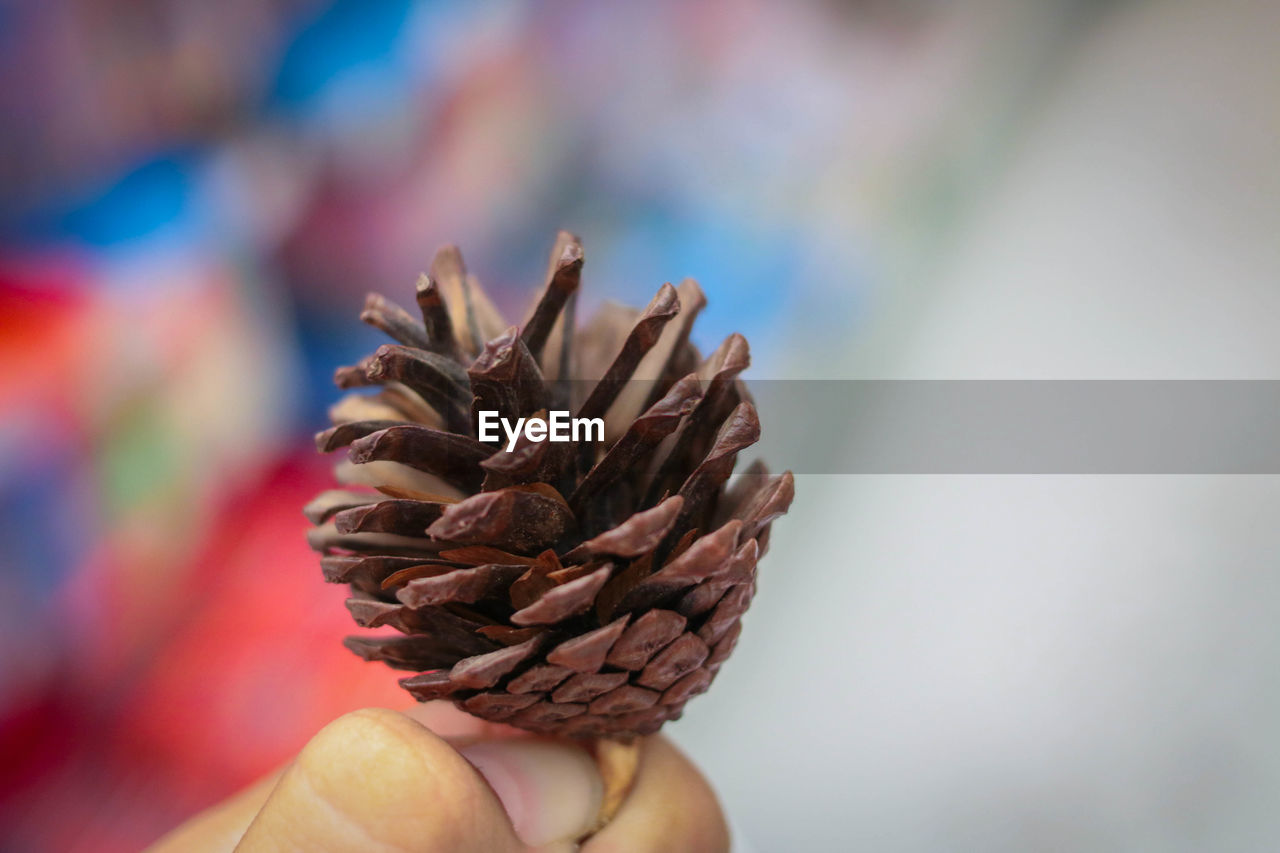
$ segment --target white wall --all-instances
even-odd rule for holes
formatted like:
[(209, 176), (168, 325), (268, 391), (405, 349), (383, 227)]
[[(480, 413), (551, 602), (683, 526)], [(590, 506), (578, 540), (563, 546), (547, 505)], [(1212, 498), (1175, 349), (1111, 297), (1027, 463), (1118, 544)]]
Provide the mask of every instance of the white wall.
[[(1280, 477), (801, 477), (793, 515), (779, 524), (740, 647), (709, 695), (693, 703), (672, 733), (707, 767), (747, 837), (761, 850), (1273, 850), (1280, 836)], [(977, 190), (938, 280), (927, 283), (905, 314), (887, 300), (878, 317), (906, 316), (888, 348), (850, 360), (847, 375), (886, 377), (1280, 378), (1280, 3), (1174, 2), (1125, 5), (1103, 19), (1061, 72), (996, 176)]]

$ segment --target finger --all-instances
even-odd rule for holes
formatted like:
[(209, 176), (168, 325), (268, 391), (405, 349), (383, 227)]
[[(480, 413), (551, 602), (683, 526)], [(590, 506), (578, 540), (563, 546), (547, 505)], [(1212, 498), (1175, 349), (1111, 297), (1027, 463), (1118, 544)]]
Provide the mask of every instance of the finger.
[(277, 783), (282, 771), (276, 771), (219, 804), (201, 812), (148, 847), (146, 853), (226, 853), (233, 850)]
[(719, 853), (729, 850), (728, 832), (721, 806), (710, 786), (691, 762), (663, 737), (655, 736), (644, 740), (637, 775), (631, 791), (612, 820), (581, 847), (582, 853)]
[(483, 776), (500, 800), (518, 836), (526, 843), (537, 848), (561, 842), (574, 842), (592, 827), (599, 812), (604, 793), (604, 785), (594, 759), (583, 748), (567, 742), (541, 739), (511, 727), (484, 721), (459, 711), (448, 703), (429, 703), (408, 709), (405, 713), (448, 739)]
[(459, 709), (450, 702), (437, 700), (425, 703), (417, 703), (402, 710), (402, 713), (424, 726), (440, 737), (449, 740), (494, 738), (527, 734), (518, 729), (476, 717)]
[(524, 842), (535, 848), (569, 845), (588, 832), (599, 813), (604, 787), (594, 761), (583, 748), (568, 743), (527, 737), (513, 737), (461, 745), (458, 750), (484, 777), (501, 802), (516, 833)]
[(285, 772), (236, 849), (242, 851), (306, 850), (339, 853), (362, 851), (444, 851), (500, 853), (524, 850), (494, 793), (467, 761), (450, 745), (404, 715), (385, 709), (367, 709), (350, 713), (328, 725), (309, 742)]
[[(145, 853), (219, 853), (233, 850), (277, 783), (283, 770), (277, 770), (222, 802), (195, 815), (148, 847)], [(416, 705), (405, 713), (442, 737), (476, 737), (494, 733), (501, 727), (460, 711), (449, 702), (433, 702)]]

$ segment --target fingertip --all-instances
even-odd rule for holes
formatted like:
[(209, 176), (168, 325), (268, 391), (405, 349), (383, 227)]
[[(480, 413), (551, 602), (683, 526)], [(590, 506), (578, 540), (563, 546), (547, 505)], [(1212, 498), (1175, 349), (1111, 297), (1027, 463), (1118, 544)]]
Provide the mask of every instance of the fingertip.
[(528, 845), (539, 847), (559, 841), (576, 841), (595, 824), (604, 794), (604, 784), (594, 759), (581, 747), (570, 742), (541, 739), (521, 730), (476, 718), (445, 702), (429, 702), (410, 707), (403, 714), (453, 742), (462, 756), (482, 775), (501, 803), (517, 835)]
[(594, 824), (604, 796), (604, 785), (594, 760), (584, 749), (571, 743), (526, 737), (515, 737), (475, 742), (462, 746), (459, 751), (484, 777), (502, 804), (518, 836), (527, 844), (538, 847), (555, 842), (572, 842), (583, 836)]
[(428, 729), (441, 738), (452, 739), (492, 737), (526, 734), (511, 727), (481, 719), (459, 709), (448, 701), (439, 700), (423, 703), (417, 703), (399, 712)]

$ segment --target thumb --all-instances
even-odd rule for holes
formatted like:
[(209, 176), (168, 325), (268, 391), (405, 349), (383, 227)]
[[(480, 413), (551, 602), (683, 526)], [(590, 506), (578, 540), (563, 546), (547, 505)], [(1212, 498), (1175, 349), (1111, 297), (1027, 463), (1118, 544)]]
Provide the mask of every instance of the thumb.
[(599, 807), (602, 785), (592, 761), (580, 748), (521, 737), (462, 745), (460, 750), (404, 715), (384, 709), (364, 709), (339, 718), (316, 735), (289, 766), (245, 834), (236, 850), (395, 851), (521, 851), (576, 838), (589, 827)]

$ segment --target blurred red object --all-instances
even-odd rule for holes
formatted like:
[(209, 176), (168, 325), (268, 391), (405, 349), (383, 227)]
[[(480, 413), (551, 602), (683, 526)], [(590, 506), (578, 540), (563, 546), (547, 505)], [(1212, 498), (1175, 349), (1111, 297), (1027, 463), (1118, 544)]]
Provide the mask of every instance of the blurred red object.
[(13, 411), (38, 405), (66, 406), (66, 396), (74, 391), (83, 348), (79, 343), (87, 338), (91, 319), (87, 309), (92, 296), (80, 284), (86, 279), (85, 265), (64, 255), (29, 258), (10, 257), (0, 252), (0, 363), (21, 367), (0, 372), (0, 411)]
[(364, 705), (402, 706), (405, 701), (392, 673), (365, 664), (342, 648), (339, 640), (351, 627), (342, 589), (322, 584), (316, 556), (307, 548), (301, 506), (330, 479), (324, 462), (307, 454), (281, 461), (257, 485), (227, 501), (205, 544), (194, 556), (195, 568), (166, 611), (155, 615), (172, 626), (149, 660), (133, 677), (107, 686), (74, 669), (60, 674), (49, 694), (11, 711), (0, 735), (6, 766), (0, 782), (0, 836), (7, 839), (7, 850), (136, 850), (196, 811), (215, 802), (286, 761), (316, 731), (332, 718)]

